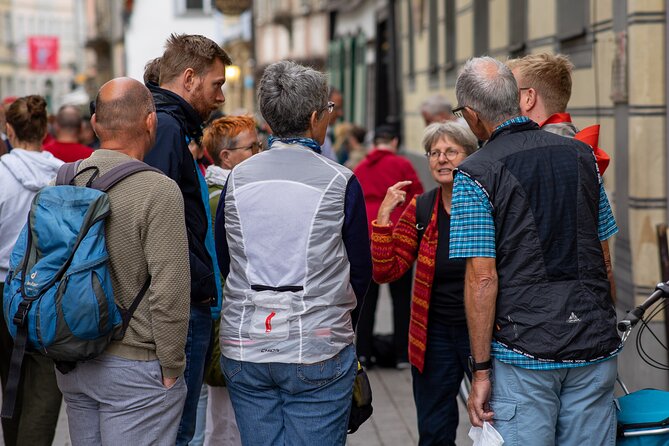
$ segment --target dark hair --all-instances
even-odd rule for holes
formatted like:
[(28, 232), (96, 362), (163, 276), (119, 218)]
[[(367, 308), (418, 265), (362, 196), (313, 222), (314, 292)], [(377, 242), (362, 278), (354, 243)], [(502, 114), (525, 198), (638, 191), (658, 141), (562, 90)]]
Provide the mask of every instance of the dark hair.
[(59, 110), (56, 117), (56, 121), (58, 125), (61, 129), (66, 129), (70, 130), (79, 131), (81, 127), (81, 123), (82, 119), (80, 110), (76, 106), (72, 105), (62, 105)]
[(381, 124), (375, 128), (373, 143), (376, 144), (380, 142), (384, 142), (389, 143), (394, 139), (399, 137), (399, 134), (395, 126), (388, 124)]
[(160, 66), (161, 58), (159, 57), (150, 60), (146, 63), (143, 78), (144, 83), (147, 84), (152, 83), (157, 85), (159, 84), (160, 72), (161, 67)]
[(160, 78), (159, 80), (161, 85), (172, 81), (187, 69), (191, 67), (197, 76), (204, 76), (218, 58), (224, 65), (229, 65), (232, 63), (230, 58), (226, 52), (215, 42), (208, 38), (201, 35), (171, 34), (166, 43), (165, 50), (160, 63)]
[(7, 123), (12, 126), (17, 138), (22, 141), (29, 142), (41, 142), (45, 137), (47, 130), (47, 104), (44, 98), (38, 95), (29, 95), (18, 99), (12, 103), (7, 111), (6, 116)]
[(351, 130), (351, 136), (353, 136), (356, 140), (356, 141), (360, 143), (364, 143), (367, 132), (368, 131), (364, 128), (357, 125), (354, 125), (352, 129)]

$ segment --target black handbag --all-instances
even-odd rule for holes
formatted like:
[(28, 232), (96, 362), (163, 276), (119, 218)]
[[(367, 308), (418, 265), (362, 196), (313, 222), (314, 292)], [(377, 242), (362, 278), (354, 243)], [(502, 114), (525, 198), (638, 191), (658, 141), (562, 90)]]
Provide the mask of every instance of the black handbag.
[(372, 401), (372, 392), (368, 376), (359, 361), (357, 361), (357, 373), (354, 381), (352, 401), (347, 433), (352, 434), (356, 432), (361, 425), (369, 419), (373, 412)]

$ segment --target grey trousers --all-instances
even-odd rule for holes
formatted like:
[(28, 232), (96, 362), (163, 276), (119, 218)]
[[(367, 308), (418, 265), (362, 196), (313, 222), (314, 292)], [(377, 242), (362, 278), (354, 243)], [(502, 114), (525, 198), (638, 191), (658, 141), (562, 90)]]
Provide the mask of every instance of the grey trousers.
[(98, 358), (78, 364), (74, 370), (66, 374), (56, 371), (57, 382), (65, 400), (72, 446), (107, 445), (174, 445), (187, 391), (183, 377), (179, 377), (176, 383), (168, 389), (163, 386), (159, 361), (134, 361), (107, 354), (103, 354)]

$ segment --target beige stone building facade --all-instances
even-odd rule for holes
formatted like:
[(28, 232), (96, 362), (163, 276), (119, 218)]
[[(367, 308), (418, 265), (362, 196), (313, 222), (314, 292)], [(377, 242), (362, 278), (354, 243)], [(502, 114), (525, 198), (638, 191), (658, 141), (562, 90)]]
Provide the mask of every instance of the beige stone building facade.
[(256, 76), (259, 80), (265, 67), (274, 62), (285, 59), (289, 59), (319, 69), (325, 69), (328, 52), (328, 46), (330, 27), (326, 0), (254, 0), (253, 7), (255, 34)]
[(11, 0), (0, 0), (0, 100), (9, 94), (9, 81), (13, 72), (13, 61), (11, 49), (12, 40), (11, 29)]
[[(568, 109), (578, 127), (601, 124), (600, 146), (610, 154), (612, 161), (604, 179), (620, 230), (614, 241), (614, 266), (618, 288), (619, 310), (624, 310), (647, 296), (661, 278), (656, 225), (668, 221), (667, 101), (666, 1), (658, 0), (398, 0), (395, 4), (400, 21), (398, 35), (400, 42), (403, 101), (403, 127), (406, 147), (418, 150), (424, 125), (419, 110), (421, 102), (431, 94), (441, 93), (455, 103), (454, 84), (459, 69), (469, 57), (487, 54), (500, 60), (542, 51), (559, 52), (569, 55), (575, 65), (572, 96)], [(668, 387), (666, 372), (650, 372), (640, 365), (638, 378)], [(658, 334), (664, 334), (663, 324), (658, 324)], [(666, 353), (660, 352), (662, 361), (667, 361)], [(626, 350), (635, 350), (631, 344)]]

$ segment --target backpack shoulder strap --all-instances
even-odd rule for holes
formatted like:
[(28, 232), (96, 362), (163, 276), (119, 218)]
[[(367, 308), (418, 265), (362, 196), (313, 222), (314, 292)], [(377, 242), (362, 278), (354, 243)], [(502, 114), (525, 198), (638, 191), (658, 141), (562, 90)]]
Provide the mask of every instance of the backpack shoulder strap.
[(74, 162), (70, 163), (66, 163), (61, 166), (58, 171), (55, 184), (58, 185), (70, 185), (76, 175), (79, 166), (81, 162), (81, 160)]
[(118, 308), (122, 318), (122, 326), (119, 340), (123, 338), (135, 311), (139, 305), (149, 288), (151, 283), (151, 276), (149, 275), (146, 280), (141, 289), (131, 304), (127, 309), (124, 308), (119, 305)]
[(142, 171), (151, 171), (162, 174), (163, 172), (143, 162), (137, 160), (133, 160), (119, 165), (113, 168), (108, 172), (92, 181), (91, 186), (93, 188), (105, 192), (112, 188), (116, 184), (129, 176)]
[(425, 231), (430, 221), (431, 213), (434, 208), (434, 204), (437, 197), (438, 187), (420, 195), (416, 199), (416, 225), (418, 246), (420, 244)]

